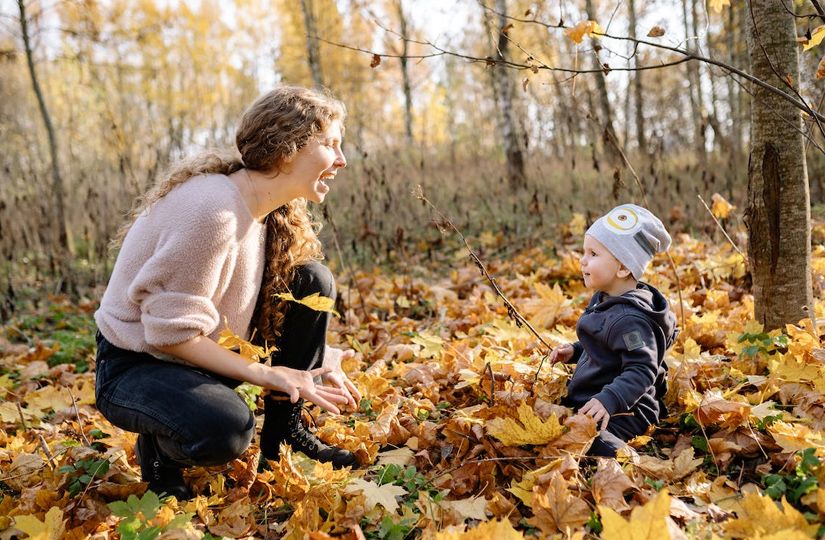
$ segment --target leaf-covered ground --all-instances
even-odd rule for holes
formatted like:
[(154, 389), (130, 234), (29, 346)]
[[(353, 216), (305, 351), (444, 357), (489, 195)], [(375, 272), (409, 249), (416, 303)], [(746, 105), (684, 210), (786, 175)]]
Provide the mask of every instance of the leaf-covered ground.
[[(590, 419), (559, 405), (573, 367), (546, 364), (535, 377), (546, 349), (528, 330), (516, 326), (486, 280), (460, 247), (442, 248), (436, 263), (412, 260), (407, 273), (361, 272), (339, 284), (340, 315), (331, 334), (333, 344), (355, 347), (359, 354), (345, 367), (365, 396), (357, 412), (339, 417), (312, 410), (321, 438), (355, 451), (363, 465), (357, 470), (335, 471), (285, 449), (279, 462), (258, 463), (256, 448), (224, 467), (190, 469), (186, 476), (197, 497), (191, 501), (159, 500), (141, 484), (133, 450), (135, 435), (112, 427), (94, 408), (92, 303), (73, 304), (57, 297), (4, 326), (0, 343), (0, 539), (19, 537), (176, 538), (225, 537), (468, 538), (572, 537), (577, 538), (814, 538), (825, 530), (825, 353), (811, 321), (768, 334), (752, 321), (753, 301), (747, 289), (744, 260), (728, 243), (702, 241), (681, 234), (671, 250), (681, 285), (682, 311), (677, 278), (666, 258), (656, 259), (647, 279), (667, 294), (681, 323), (681, 337), (668, 355), (670, 417), (654, 431), (633, 441), (634, 451), (609, 460), (582, 457), (597, 429)], [(501, 257), (508, 238), (487, 233), (476, 241), (504, 293), (552, 345), (575, 340), (575, 323), (590, 297), (580, 278), (576, 252), (584, 220), (573, 220), (563, 236), (569, 243), (549, 244)], [(820, 297), (825, 273), (825, 247), (814, 245), (815, 296)], [(244, 394), (254, 404), (256, 392), (248, 387)], [(825, 304), (816, 305), (817, 317), (825, 316)]]

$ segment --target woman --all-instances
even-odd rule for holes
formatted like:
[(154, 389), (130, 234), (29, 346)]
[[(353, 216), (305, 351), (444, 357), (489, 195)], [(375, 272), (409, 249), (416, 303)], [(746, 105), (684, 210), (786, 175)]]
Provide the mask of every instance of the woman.
[[(181, 476), (181, 467), (216, 465), (233, 460), (247, 448), (255, 432), (255, 418), (234, 389), (243, 380), (269, 389), (260, 443), (263, 457), (276, 460), (282, 441), (316, 459), (342, 467), (355, 464), (353, 453), (321, 443), (302, 423), (301, 410), (304, 399), (337, 414), (341, 405), (355, 407), (361, 395), (340, 368), (343, 351), (324, 346), (329, 314), (275, 300), (275, 293), (290, 291), (297, 299), (316, 292), (332, 298), (336, 291), (330, 270), (319, 263), (322, 250), (306, 207), (306, 199), (322, 203), (338, 171), (347, 165), (341, 148), (345, 107), (326, 93), (295, 87), (281, 87), (259, 98), (243, 115), (235, 136), (240, 158), (206, 154), (180, 164), (142, 199), (119, 236), (122, 245), (108, 286), (95, 317), (98, 327), (96, 396), (98, 409), (112, 424), (139, 434), (135, 451), (149, 489), (185, 498), (191, 496)], [(270, 365), (250, 362), (215, 343), (219, 333), (227, 327), (240, 336), (277, 346)]]

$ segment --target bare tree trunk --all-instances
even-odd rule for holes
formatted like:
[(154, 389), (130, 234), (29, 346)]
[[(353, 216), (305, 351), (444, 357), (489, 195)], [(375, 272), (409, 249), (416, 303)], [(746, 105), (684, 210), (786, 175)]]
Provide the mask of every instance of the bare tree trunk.
[[(498, 122), (505, 154), (508, 182), (512, 188), (522, 188), (526, 186), (525, 162), (516, 119), (515, 104), (515, 90), (510, 70), (502, 65), (497, 65), (492, 68), (492, 83), (500, 115)], [(506, 60), (509, 42), (504, 30), (509, 22), (507, 18), (507, 0), (496, 0), (496, 10), (499, 14), (498, 21), (496, 28), (499, 36), (494, 57), (499, 60)], [(485, 9), (485, 19), (490, 27), (494, 27), (493, 22), (489, 20), (490, 16)]]
[[(706, 161), (705, 150), (705, 137), (702, 104), (702, 96), (699, 66), (696, 62), (687, 62), (686, 67), (693, 128), (693, 139), (698, 163), (703, 166)], [(696, 12), (694, 0), (682, 0), (686, 47), (692, 53), (697, 50), (695, 27), (695, 20)], [(689, 1), (691, 9), (687, 10)]]
[[(738, 108), (739, 88), (733, 77), (727, 76), (727, 85), (728, 99), (731, 122), (730, 138), (731, 148), (731, 155), (728, 161), (730, 168), (727, 178), (726, 187), (728, 199), (732, 201), (734, 196), (734, 189), (740, 174), (739, 164), (742, 154), (741, 125), (741, 120)], [(735, 38), (735, 34), (738, 28), (735, 19), (736, 10), (732, 6), (728, 11), (728, 17), (726, 33), (727, 37), (728, 59), (731, 65), (737, 66), (735, 48), (738, 42)]]
[[(764, 324), (767, 329), (779, 328), (813, 314), (813, 303), (811, 277), (810, 214), (809, 190), (803, 138), (801, 113), (798, 109), (760, 87), (753, 85), (751, 140), (749, 167), (748, 202), (745, 219), (749, 234), (748, 253), (752, 272), (756, 320)], [(750, 10), (746, 10), (748, 21), (748, 45), (752, 75), (785, 90), (788, 80), (799, 84), (799, 67), (794, 16), (777, 0), (750, 0)]]
[[(648, 151), (645, 130), (644, 107), (642, 92), (642, 71), (637, 71), (630, 74), (633, 81), (635, 108), (636, 137), (641, 155), (647, 155)], [(636, 15), (635, 0), (628, 0), (629, 26), (629, 31), (631, 39), (636, 39), (637, 31), (637, 22)], [(637, 54), (634, 57), (634, 65), (637, 69), (640, 64), (637, 50)], [(627, 138), (624, 142), (627, 143)], [(627, 120), (629, 123), (629, 116)]]
[(64, 183), (60, 173), (58, 144), (53, 125), (37, 75), (35, 67), (24, 0), (18, 0), (21, 30), (32, 87), (36, 96), (41, 116), (47, 132), (51, 164), (52, 188), (54, 193), (57, 235), (58, 261), (57, 267), (64, 273), (63, 290), (70, 290), (72, 286), (72, 277), (70, 269), (66, 267), (70, 260), (72, 249), (66, 220)]
[(301, 7), (304, 19), (305, 29), (307, 36), (307, 57), (314, 85), (317, 87), (324, 87), (324, 82), (321, 67), (320, 54), (317, 37), (316, 20), (313, 8), (313, 0), (300, 0)]
[(402, 39), (402, 52), (400, 56), (400, 61), (402, 76), (402, 84), (405, 102), (405, 115), (404, 120), (407, 143), (410, 144), (414, 143), (412, 125), (412, 107), (411, 86), (408, 67), (408, 58), (407, 60), (409, 42), (407, 33), (408, 31), (407, 19), (403, 7), (403, 0), (396, 0), (396, 8), (400, 23), (400, 28)]
[[(604, 147), (606, 155), (611, 166), (616, 166), (622, 162), (619, 154), (620, 144), (614, 128), (612, 110), (609, 99), (604, 72), (600, 70), (604, 69), (599, 59), (598, 52), (598, 46), (594, 48), (594, 68), (601, 71), (595, 75), (595, 80), (602, 120), (602, 135), (604, 142)], [(592, 0), (586, 0), (586, 13), (589, 20), (596, 20), (595, 11)]]

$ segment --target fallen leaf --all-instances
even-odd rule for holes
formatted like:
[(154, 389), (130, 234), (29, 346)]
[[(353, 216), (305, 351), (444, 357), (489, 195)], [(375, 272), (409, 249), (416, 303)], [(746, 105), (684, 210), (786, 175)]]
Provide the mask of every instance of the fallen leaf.
[(366, 498), (367, 511), (372, 510), (376, 505), (380, 505), (391, 513), (396, 513), (399, 507), (396, 497), (406, 495), (407, 491), (402, 487), (391, 484), (378, 485), (372, 481), (366, 481), (360, 478), (350, 480), (344, 491), (351, 493), (361, 491)]
[(601, 459), (598, 464), (596, 473), (592, 476), (592, 492), (594, 500), (597, 505), (603, 505), (618, 512), (623, 512), (629, 509), (629, 505), (625, 502), (624, 493), (629, 490), (636, 487), (634, 482), (627, 476), (617, 461), (613, 459)]
[(469, 498), (451, 501), (444, 501), (440, 504), (446, 509), (449, 509), (457, 513), (463, 520), (472, 519), (483, 521), (487, 519), (486, 513), (487, 505), (487, 500), (483, 497), (471, 497)]
[(63, 519), (63, 511), (57, 507), (51, 507), (45, 515), (44, 521), (40, 521), (38, 518), (32, 515), (23, 515), (14, 517), (14, 527), (27, 534), (31, 540), (61, 540), (65, 526), (65, 522)]
[(626, 520), (613, 510), (605, 506), (598, 506), (604, 528), (601, 536), (602, 540), (670, 540), (672, 537), (668, 529), (667, 519), (670, 511), (671, 501), (667, 489), (664, 489), (644, 505), (633, 508), (629, 520)]
[(590, 507), (579, 497), (573, 494), (569, 489), (566, 481), (560, 473), (554, 472), (546, 492), (542, 493), (538, 488), (534, 488), (532, 508), (534, 515), (528, 522), (546, 534), (578, 529), (590, 518)]
[(487, 432), (509, 446), (532, 445), (546, 444), (558, 438), (565, 430), (553, 413), (545, 422), (540, 419), (529, 405), (522, 403), (517, 410), (520, 423), (511, 418), (493, 418), (487, 422)]
[(783, 496), (781, 505), (769, 497), (754, 493), (746, 493), (741, 503), (742, 511), (738, 513), (737, 518), (724, 523), (725, 532), (733, 538), (754, 538), (777, 533), (787, 534), (795, 531), (804, 533), (810, 538), (815, 537), (818, 525), (808, 523), (804, 515), (788, 504)]
[(514, 529), (508, 519), (498, 521), (487, 521), (480, 524), (476, 527), (465, 532), (454, 532), (450, 531), (444, 532), (437, 532), (435, 536), (435, 540), (488, 540), (492, 539), (499, 540), (523, 540), (523, 535)]

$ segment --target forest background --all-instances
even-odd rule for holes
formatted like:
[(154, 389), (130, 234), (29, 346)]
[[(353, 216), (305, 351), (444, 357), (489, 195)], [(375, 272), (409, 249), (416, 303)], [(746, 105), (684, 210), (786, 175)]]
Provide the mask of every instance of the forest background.
[[(40, 108), (30, 77), (17, 4), (7, 1), (0, 4), (0, 138), (3, 181), (0, 187), (0, 287), (5, 293), (0, 315), (8, 316), (19, 285), (47, 282), (61, 289), (105, 285), (113, 260), (107, 244), (133, 202), (173, 160), (206, 147), (228, 147), (241, 108), (276, 82), (327, 86), (350, 107), (346, 147), (350, 167), (323, 211), (315, 209), (328, 247), (335, 232), (342, 252), (358, 263), (398, 262), (420, 241), (439, 242), (426, 209), (409, 195), (417, 184), (467, 233), (502, 232), (512, 248), (557, 236), (554, 225), (567, 222), (578, 211), (589, 221), (616, 202), (642, 199), (642, 186), (651, 207), (673, 231), (711, 233), (716, 226), (697, 197), (719, 193), (741, 210), (746, 202), (751, 89), (747, 81), (707, 62), (685, 62), (681, 54), (624, 39), (629, 36), (707, 56), (748, 72), (747, 4), (697, 0), (518, 2), (374, 2), (309, 0), (270, 2), (33, 2), (27, 8), (29, 42), (45, 109)], [(815, 51), (801, 55), (799, 90), (808, 103), (819, 104), (822, 97), (814, 79), (819, 59)], [(812, 204), (820, 204), (825, 197), (823, 152), (806, 153)], [(564, 32), (590, 18), (618, 38), (571, 40)], [(796, 27), (802, 39), (818, 26), (817, 18), (800, 17)], [(42, 111), (48, 111), (56, 157), (52, 157)], [(517, 64), (503, 71), (488, 61), (501, 56)], [(628, 161), (620, 157), (604, 134), (611, 132)], [(800, 13), (815, 13), (812, 6), (793, 2)], [(815, 142), (823, 137), (805, 125)]]
[[(825, 532), (825, 372), (820, 330), (825, 314), (825, 229), (816, 218), (825, 199), (825, 129), (822, 50), (825, 14), (819, 0), (608, 0), (516, 1), (312, 0), (165, 2), (158, 1), (0, 1), (0, 398), (0, 535), (89, 536), (185, 529), (180, 537), (333, 534), (360, 529), (369, 538), (400, 538), (480, 525), (478, 537), (516, 533), (617, 538), (625, 526), (671, 538), (808, 538)], [(349, 369), (366, 398), (350, 420), (321, 416), (321, 435), (356, 452), (366, 469), (352, 475), (316, 467), (291, 454), (258, 475), (254, 449), (222, 470), (196, 470), (186, 477), (200, 497), (184, 505), (147, 498), (137, 481), (132, 436), (108, 424), (93, 407), (94, 329), (90, 317), (115, 261), (108, 244), (132, 204), (173, 161), (207, 147), (229, 147), (242, 108), (278, 82), (327, 87), (349, 108), (345, 149), (349, 163), (323, 207), (312, 208), (341, 290), (333, 339), (359, 351)], [(558, 405), (571, 370), (542, 363), (551, 346), (575, 340), (575, 322), (590, 296), (581, 283), (577, 254), (586, 225), (619, 202), (644, 204), (661, 217), (676, 240), (668, 256), (658, 256), (648, 277), (671, 301), (683, 332), (668, 357), (670, 415), (659, 429), (635, 441), (636, 457), (590, 463), (582, 454), (596, 433), (592, 420)], [(455, 231), (460, 229), (498, 282), (481, 275)], [(259, 394), (245, 390), (253, 408)]]

